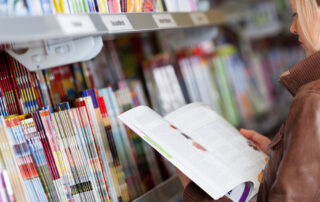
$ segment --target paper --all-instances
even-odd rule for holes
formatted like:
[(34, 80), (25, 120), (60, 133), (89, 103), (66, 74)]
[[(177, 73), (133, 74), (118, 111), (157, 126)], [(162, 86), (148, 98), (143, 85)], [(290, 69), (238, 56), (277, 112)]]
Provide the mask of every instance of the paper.
[(209, 21), (205, 13), (199, 12), (200, 13), (196, 12), (194, 13), (190, 13), (190, 16), (195, 26), (196, 25), (204, 25), (209, 24)]
[(173, 18), (171, 14), (153, 14), (152, 16), (156, 23), (159, 28), (168, 28), (177, 27), (177, 25)]
[(131, 24), (126, 15), (105, 15), (101, 17), (104, 23), (108, 30), (109, 31), (128, 31), (133, 30), (133, 28)]
[(96, 32), (96, 29), (89, 16), (85, 15), (57, 15), (56, 18), (64, 34), (70, 35), (75, 34), (84, 34)]

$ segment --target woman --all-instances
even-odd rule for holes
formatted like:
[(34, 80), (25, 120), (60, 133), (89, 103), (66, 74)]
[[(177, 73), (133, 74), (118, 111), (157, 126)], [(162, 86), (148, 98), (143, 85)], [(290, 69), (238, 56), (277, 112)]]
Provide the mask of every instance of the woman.
[[(290, 31), (299, 36), (299, 40), (308, 57), (280, 76), (280, 81), (287, 89), (294, 96), (287, 119), (283, 124), (280, 130), (272, 142), (267, 138), (261, 135), (256, 132), (242, 129), (240, 132), (249, 140), (254, 143), (257, 148), (265, 152), (270, 157), (265, 169), (263, 179), (260, 186), (258, 194), (250, 201), (257, 201), (261, 202), (270, 201), (276, 202), (297, 201), (303, 202), (316, 201), (320, 201), (320, 0), (291, 0), (291, 5), (294, 15), (294, 19)], [(185, 188), (183, 197), (185, 202), (189, 202), (214, 201), (198, 187), (179, 171), (178, 174)], [(217, 201), (231, 201), (225, 197)]]

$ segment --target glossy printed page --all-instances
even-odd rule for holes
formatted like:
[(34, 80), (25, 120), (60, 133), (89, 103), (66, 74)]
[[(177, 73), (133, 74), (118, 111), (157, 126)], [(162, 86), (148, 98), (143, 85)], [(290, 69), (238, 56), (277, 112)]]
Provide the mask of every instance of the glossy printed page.
[(267, 156), (263, 153), (255, 150), (249, 146), (246, 139), (230, 124), (218, 114), (205, 104), (199, 103), (194, 103), (185, 106), (166, 116), (165, 119), (177, 128), (197, 145), (198, 145), (207, 151), (208, 155), (213, 157), (215, 159), (219, 158), (221, 162), (225, 164), (229, 168), (230, 168), (239, 175), (250, 179), (254, 184), (253, 194), (257, 193), (259, 187), (261, 175), (267, 160)]

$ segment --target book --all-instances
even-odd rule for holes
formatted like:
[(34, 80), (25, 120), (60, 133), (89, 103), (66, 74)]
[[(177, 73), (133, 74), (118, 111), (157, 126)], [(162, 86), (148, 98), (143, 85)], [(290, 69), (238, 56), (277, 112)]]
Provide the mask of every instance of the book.
[(143, 3), (143, 12), (154, 12), (155, 10), (156, 5), (154, 4), (157, 3), (153, 0), (144, 0)]
[(179, 60), (179, 64), (182, 75), (185, 82), (187, 91), (190, 97), (191, 102), (203, 102), (208, 104), (219, 113), (221, 111), (220, 106), (220, 97), (218, 93), (218, 90), (215, 84), (212, 76), (210, 76), (210, 67), (207, 61), (199, 57), (195, 57), (188, 58), (184, 58)]
[(234, 201), (240, 201), (240, 198), (247, 194), (248, 199), (257, 193), (262, 173), (266, 163), (267, 157), (264, 153), (255, 150), (249, 146), (246, 139), (230, 124), (207, 105), (202, 103), (193, 103), (180, 108), (164, 117), (162, 117), (147, 106), (140, 106), (121, 114), (118, 118), (160, 153), (214, 199), (218, 199), (226, 195)]
[(178, 2), (175, 0), (164, 0), (166, 7), (168, 12), (173, 12), (178, 10)]
[(145, 65), (144, 69), (144, 73), (146, 80), (149, 93), (150, 93), (152, 106), (161, 114), (165, 114), (170, 112), (186, 104), (185, 98), (184, 98), (181, 87), (177, 78), (173, 65), (166, 64), (168, 59), (164, 56), (160, 56), (154, 59), (149, 65)]

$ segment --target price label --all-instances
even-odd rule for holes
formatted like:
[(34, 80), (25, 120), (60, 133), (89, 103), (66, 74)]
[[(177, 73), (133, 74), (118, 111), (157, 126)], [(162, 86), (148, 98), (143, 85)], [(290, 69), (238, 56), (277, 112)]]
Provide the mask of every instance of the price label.
[(105, 25), (109, 31), (124, 31), (133, 30), (133, 28), (131, 24), (126, 15), (106, 15), (101, 17)]
[(152, 16), (156, 23), (159, 28), (168, 28), (177, 27), (177, 25), (175, 21), (172, 16), (173, 15), (167, 14), (153, 14)]
[(64, 33), (69, 35), (73, 34), (77, 34), (90, 33), (96, 32), (96, 29), (89, 16), (85, 15), (77, 15), (73, 16), (65, 15), (57, 15), (56, 18), (61, 28)]
[(190, 13), (190, 16), (192, 20), (195, 25), (204, 25), (209, 24), (209, 21), (206, 15), (204, 14), (206, 13)]

